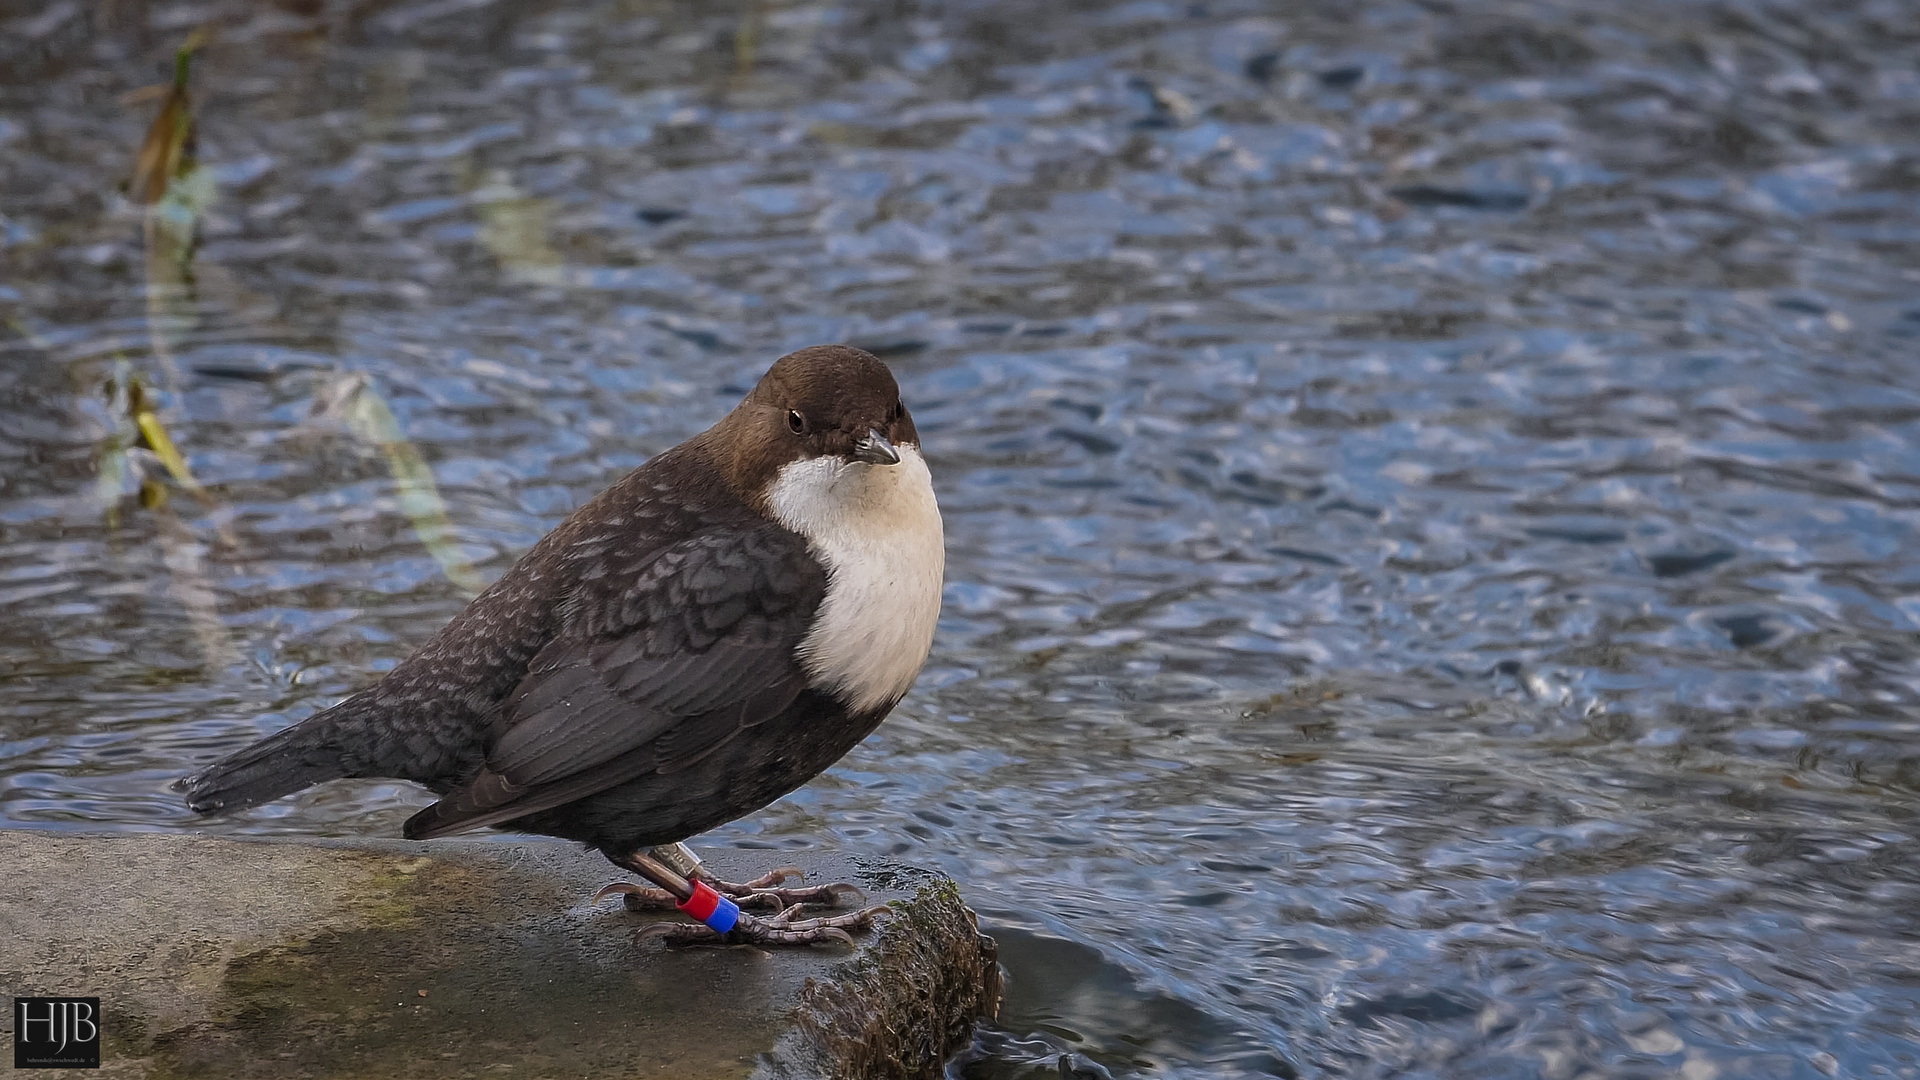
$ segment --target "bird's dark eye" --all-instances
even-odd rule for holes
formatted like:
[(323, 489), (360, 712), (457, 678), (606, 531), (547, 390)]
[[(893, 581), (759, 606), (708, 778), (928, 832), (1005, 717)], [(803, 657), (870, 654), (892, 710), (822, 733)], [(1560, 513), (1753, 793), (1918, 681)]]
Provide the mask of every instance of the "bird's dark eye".
[(804, 418), (799, 412), (790, 410), (787, 414), (786, 420), (789, 430), (796, 435), (800, 435), (806, 433), (806, 422)]

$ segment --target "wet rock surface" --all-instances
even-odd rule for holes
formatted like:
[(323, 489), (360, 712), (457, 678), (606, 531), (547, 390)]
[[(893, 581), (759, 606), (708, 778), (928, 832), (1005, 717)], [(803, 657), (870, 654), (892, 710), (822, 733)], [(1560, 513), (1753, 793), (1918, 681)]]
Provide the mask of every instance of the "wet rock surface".
[[(848, 880), (897, 913), (846, 949), (667, 948), (636, 933), (656, 917), (588, 899), (616, 874), (595, 855), (561, 843), (371, 842), (348, 845), (227, 840), (183, 835), (98, 836), (0, 831), (0, 860), (15, 869), (0, 886), (0, 995), (98, 995), (104, 1021), (103, 1070), (107, 1075), (219, 1077), (661, 1075), (684, 1077), (938, 1076), (943, 1058), (964, 1044), (971, 1018), (988, 1009), (995, 984), (992, 942), (979, 935), (953, 884), (939, 875), (823, 854), (778, 853), (817, 881)], [(757, 874), (774, 852), (703, 851), (723, 875)]]

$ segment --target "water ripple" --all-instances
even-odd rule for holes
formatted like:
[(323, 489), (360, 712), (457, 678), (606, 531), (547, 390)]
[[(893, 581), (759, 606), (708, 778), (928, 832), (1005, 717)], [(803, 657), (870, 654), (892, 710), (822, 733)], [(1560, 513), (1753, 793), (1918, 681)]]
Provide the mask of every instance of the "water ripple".
[[(1920, 234), (1920, 42), (1905, 4), (1619, 3), (1600, 9), (1480, 0), (1443, 11), (1388, 1), (1278, 9), (1232, 4), (648, 7), (418, 0), (343, 11), (235, 4), (14, 16), (0, 35), (0, 476), (0, 816), (19, 826), (140, 830), (197, 827), (165, 785), (193, 765), (311, 713), (390, 668), (462, 606), (449, 559), (489, 578), (609, 479), (709, 424), (782, 350), (845, 339), (886, 356), (914, 405), (949, 524), (947, 607), (927, 675), (882, 731), (816, 784), (713, 839), (756, 846), (833, 845), (936, 865), (958, 877), (1003, 942), (1011, 995), (999, 1023), (950, 1069), (953, 1076), (1913, 1076), (1920, 1067), (1920, 568), (1912, 539), (1920, 497), (1914, 237)], [(160, 76), (190, 22), (219, 28), (197, 65), (201, 155), (216, 186), (185, 287), (150, 277), (139, 210), (117, 191), (150, 114), (114, 99)], [(337, 784), (210, 826), (254, 834), (391, 835), (425, 796), (404, 784)], [(430, 550), (388, 455), (330, 408), (353, 379), (377, 392), (445, 502), (445, 541)], [(112, 393), (141, 377), (208, 499), (149, 500)]]

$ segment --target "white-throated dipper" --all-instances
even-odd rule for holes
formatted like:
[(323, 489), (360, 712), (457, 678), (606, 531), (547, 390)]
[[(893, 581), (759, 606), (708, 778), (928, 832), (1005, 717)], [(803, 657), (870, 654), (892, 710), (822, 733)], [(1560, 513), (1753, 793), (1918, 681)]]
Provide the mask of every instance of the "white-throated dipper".
[[(489, 825), (583, 841), (662, 888), (707, 927), (683, 924), (669, 938), (794, 943), (843, 937), (877, 911), (799, 920), (797, 900), (830, 900), (841, 886), (783, 891), (781, 871), (745, 886), (713, 881), (679, 842), (768, 805), (829, 767), (874, 729), (912, 685), (929, 651), (940, 606), (944, 555), (942, 523), (915, 427), (886, 365), (855, 347), (817, 346), (780, 358), (736, 408), (708, 430), (648, 461), (574, 512), (424, 646), (374, 685), (181, 781), (190, 807), (202, 813), (249, 807), (336, 777), (388, 777), (421, 782), (441, 798), (405, 822), (405, 836), (422, 840)], [(740, 913), (728, 897), (772, 903), (781, 912), (767, 919)]]

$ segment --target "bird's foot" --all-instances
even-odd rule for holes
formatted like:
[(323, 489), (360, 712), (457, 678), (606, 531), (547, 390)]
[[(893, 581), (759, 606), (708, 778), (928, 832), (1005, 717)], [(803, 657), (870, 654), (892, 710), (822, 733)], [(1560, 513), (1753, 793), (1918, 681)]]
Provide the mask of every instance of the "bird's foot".
[[(726, 882), (704, 874), (698, 875), (720, 894), (728, 897), (743, 909), (778, 913), (796, 905), (805, 904), (821, 907), (840, 907), (842, 896), (850, 897), (854, 903), (864, 899), (864, 893), (855, 886), (842, 882), (802, 888), (779, 888), (788, 878), (799, 879), (804, 875), (798, 867), (777, 868), (745, 884)], [(676, 898), (666, 890), (624, 883), (614, 883), (603, 888), (593, 898), (594, 904), (612, 895), (622, 895), (625, 907), (631, 911), (668, 910), (677, 907)]]
[(803, 904), (793, 904), (768, 918), (741, 913), (732, 928), (723, 933), (697, 922), (656, 923), (641, 930), (638, 937), (660, 937), (669, 945), (709, 945), (732, 944), (776, 945), (809, 945), (828, 941), (855, 944), (849, 931), (869, 929), (877, 916), (890, 913), (888, 906), (878, 905), (837, 916), (799, 919)]

